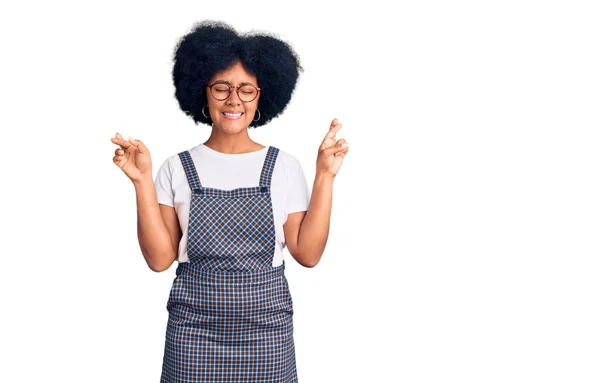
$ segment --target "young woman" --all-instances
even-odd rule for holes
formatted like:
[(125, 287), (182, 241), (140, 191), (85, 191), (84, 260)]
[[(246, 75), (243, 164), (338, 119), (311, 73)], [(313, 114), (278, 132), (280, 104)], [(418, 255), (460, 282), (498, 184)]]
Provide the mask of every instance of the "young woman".
[(156, 272), (167, 270), (176, 259), (178, 263), (167, 306), (169, 312), (161, 382), (297, 382), (292, 320), (293, 308), (284, 269), (282, 251), (286, 246), (293, 258), (303, 266), (313, 267), (320, 261), (328, 237), (334, 179), (349, 148), (344, 139), (335, 139), (341, 125), (335, 118), (318, 150), (316, 174), (310, 198), (301, 165), (295, 157), (272, 146), (261, 145), (249, 138), (249, 128), (261, 126), (281, 114), (290, 100), (301, 68), (297, 55), (287, 43), (263, 33), (241, 35), (225, 23), (205, 21), (195, 25), (191, 32), (181, 38), (175, 49), (173, 75), (176, 97), (182, 110), (196, 122), (211, 126), (211, 136), (204, 142), (170, 157), (162, 164), (153, 183), (150, 152), (141, 140), (124, 140), (118, 132), (111, 141), (118, 145), (113, 161), (134, 182), (137, 198), (139, 244), (148, 266)]

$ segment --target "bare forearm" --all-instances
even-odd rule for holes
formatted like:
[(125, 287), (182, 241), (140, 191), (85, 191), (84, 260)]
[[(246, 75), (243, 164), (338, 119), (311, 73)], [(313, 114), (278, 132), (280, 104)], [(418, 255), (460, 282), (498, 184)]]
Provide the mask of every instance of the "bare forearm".
[(147, 178), (138, 182), (134, 183), (136, 192), (137, 206), (137, 223), (138, 239), (141, 251), (148, 265), (152, 270), (157, 272), (165, 270), (171, 265), (175, 257), (173, 251), (169, 233), (162, 217), (159, 207), (153, 182), (151, 178)]
[(314, 182), (309, 207), (301, 225), (298, 237), (298, 252), (301, 263), (309, 267), (316, 265), (319, 261), (324, 251), (326, 245), (329, 232), (330, 220), (332, 205), (332, 198), (334, 177), (327, 175), (317, 175)]

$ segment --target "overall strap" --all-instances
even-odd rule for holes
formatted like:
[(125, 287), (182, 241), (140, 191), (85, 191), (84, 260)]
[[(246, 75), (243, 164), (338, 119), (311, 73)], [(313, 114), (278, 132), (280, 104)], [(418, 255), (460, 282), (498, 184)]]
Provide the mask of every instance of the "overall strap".
[(259, 186), (269, 188), (271, 184), (271, 180), (272, 174), (278, 153), (280, 149), (270, 146), (267, 153), (263, 166), (259, 183)]
[(199, 190), (202, 188), (195, 166), (190, 155), (189, 151), (185, 151), (178, 154), (180, 158), (182, 163), (192, 192)]

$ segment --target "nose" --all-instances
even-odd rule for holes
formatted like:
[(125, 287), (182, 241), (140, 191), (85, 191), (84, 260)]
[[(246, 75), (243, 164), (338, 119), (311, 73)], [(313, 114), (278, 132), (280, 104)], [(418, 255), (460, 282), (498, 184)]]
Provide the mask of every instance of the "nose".
[(227, 99), (227, 104), (234, 105), (240, 105), (241, 103), (241, 101), (235, 89), (232, 89), (228, 98)]

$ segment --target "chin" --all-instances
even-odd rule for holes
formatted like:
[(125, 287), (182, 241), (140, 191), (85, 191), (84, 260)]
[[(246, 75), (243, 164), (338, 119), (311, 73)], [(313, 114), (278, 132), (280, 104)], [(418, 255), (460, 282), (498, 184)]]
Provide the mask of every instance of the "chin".
[(244, 121), (235, 121), (233, 124), (232, 121), (226, 121), (217, 125), (222, 132), (229, 134), (237, 134), (247, 129), (249, 124)]

